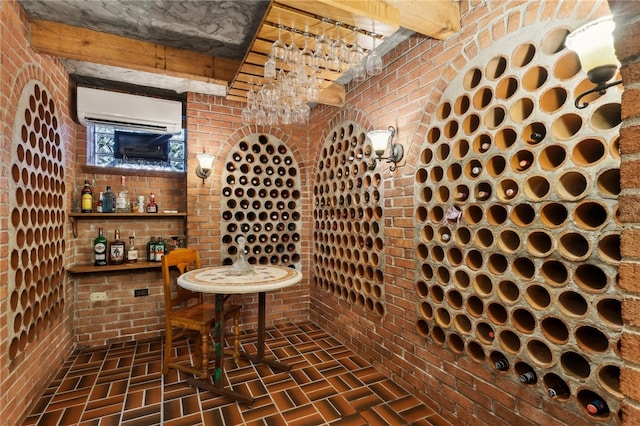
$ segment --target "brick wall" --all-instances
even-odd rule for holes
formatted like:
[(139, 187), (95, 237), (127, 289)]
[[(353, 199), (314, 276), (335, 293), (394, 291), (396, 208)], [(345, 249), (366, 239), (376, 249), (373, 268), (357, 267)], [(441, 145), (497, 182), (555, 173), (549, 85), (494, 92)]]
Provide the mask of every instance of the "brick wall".
[[(64, 155), (64, 167), (67, 178), (75, 175), (75, 129), (70, 120), (68, 96), (68, 75), (59, 62), (50, 57), (38, 55), (27, 47), (27, 22), (22, 10), (15, 0), (0, 2), (0, 171), (0, 257), (0, 425), (15, 425), (22, 418), (24, 409), (37, 400), (42, 392), (71, 351), (73, 344), (73, 287), (67, 280), (58, 300), (64, 299), (64, 308), (47, 326), (42, 328), (12, 361), (9, 356), (9, 327), (14, 327), (9, 315), (10, 308), (8, 291), (10, 234), (10, 205), (11, 195), (8, 191), (11, 175), (11, 167), (14, 127), (15, 121), (20, 122), (21, 117), (15, 117), (18, 112), (18, 100), (28, 81), (37, 80), (50, 93), (58, 116), (62, 118), (59, 127)], [(71, 191), (67, 191), (65, 201), (69, 206)]]
[(640, 113), (639, 92), (637, 85), (640, 79), (640, 22), (637, 18), (640, 14), (640, 2), (610, 1), (610, 8), (616, 22), (615, 41), (616, 53), (622, 65), (621, 72), (625, 88), (622, 97), (622, 120), (620, 146), (622, 157), (621, 172), (620, 220), (626, 225), (621, 240), (621, 251), (623, 258), (619, 268), (619, 288), (623, 296), (623, 320), (625, 324), (622, 336), (622, 349), (623, 367), (621, 371), (620, 384), (621, 390), (625, 397), (622, 408), (623, 414), (623, 424), (631, 425), (640, 424), (640, 396), (638, 392), (640, 381), (640, 331), (638, 321), (638, 314), (640, 287), (637, 273), (640, 256), (640, 248), (637, 243), (638, 227), (640, 220), (640, 199), (637, 194), (638, 161), (637, 156), (640, 151), (640, 127), (639, 123)]
[[(188, 239), (190, 247), (200, 250), (203, 265), (220, 265), (224, 256), (221, 252), (221, 224), (222, 220), (221, 207), (222, 175), (227, 157), (232, 149), (246, 136), (253, 133), (261, 133), (278, 138), (290, 149), (299, 166), (302, 185), (303, 224), (302, 236), (303, 254), (301, 263), (303, 276), (308, 276), (309, 272), (308, 242), (310, 237), (309, 215), (310, 196), (306, 177), (310, 168), (306, 130), (298, 126), (285, 130), (258, 126), (241, 127), (240, 113), (244, 105), (239, 103), (231, 103), (216, 97), (190, 93), (187, 102), (187, 122), (189, 138), (189, 154), (187, 180)], [(301, 321), (307, 318), (309, 309), (307, 287), (304, 279), (300, 284), (279, 291), (269, 292), (266, 296), (266, 324)], [(243, 305), (241, 324), (242, 329), (257, 327), (257, 294), (233, 295), (230, 301)], [(194, 173), (197, 162), (194, 155), (204, 151), (215, 156), (212, 174), (204, 183)]]
[[(241, 105), (211, 96), (192, 94), (188, 96), (189, 157), (186, 178), (129, 177), (133, 191), (145, 194), (157, 188), (161, 205), (185, 206), (189, 216), (187, 231), (189, 245), (200, 250), (205, 264), (219, 264), (222, 258), (220, 250), (220, 224), (221, 172), (227, 153), (249, 132), (264, 132), (286, 141), (300, 167), (303, 198), (302, 271), (305, 277), (300, 285), (267, 295), (267, 323), (305, 320), (309, 317), (372, 362), (376, 367), (438, 409), (446, 417), (458, 419), (459, 424), (585, 424), (585, 418), (531, 391), (437, 345), (429, 344), (415, 330), (414, 296), (415, 292), (413, 208), (414, 167), (428, 128), (429, 116), (433, 114), (448, 83), (468, 58), (475, 58), (494, 41), (534, 22), (567, 17), (583, 20), (606, 13), (606, 1), (522, 2), (486, 2), (467, 0), (460, 2), (464, 29), (445, 43), (415, 35), (386, 55), (384, 74), (348, 87), (348, 103), (340, 109), (317, 105), (309, 128), (277, 129), (240, 126)], [(386, 314), (381, 318), (343, 300), (335, 299), (310, 285), (313, 224), (313, 188), (317, 156), (332, 124), (357, 116), (371, 128), (383, 128), (393, 123), (399, 130), (397, 138), (405, 147), (405, 165), (392, 174), (384, 169), (383, 180), (385, 199), (385, 284)], [(26, 356), (13, 366), (7, 358), (7, 248), (8, 198), (3, 189), (0, 204), (0, 424), (13, 424), (26, 414), (22, 411), (37, 397), (75, 344), (92, 345), (161, 333), (163, 324), (158, 271), (67, 277), (65, 316), (29, 347)], [(638, 21), (618, 17), (617, 46), (626, 87), (622, 102), (623, 120), (620, 145), (622, 152), (620, 218), (627, 227), (623, 236), (619, 286), (625, 294), (622, 354), (625, 364), (621, 376), (621, 388), (627, 397), (623, 404), (623, 424), (640, 424), (640, 397), (637, 393), (640, 336), (636, 319), (638, 290), (636, 264), (640, 255), (634, 238), (640, 213), (634, 181), (638, 143), (638, 109), (635, 82), (640, 81), (637, 59), (640, 48)], [(2, 57), (1, 108), (2, 164), (9, 164), (13, 117), (17, 95), (27, 79), (37, 78), (55, 93), (56, 105), (68, 117), (68, 77), (58, 62), (28, 49), (26, 19), (15, 0), (1, 2)], [(116, 176), (75, 169), (75, 160), (84, 156), (74, 148), (84, 140), (84, 132), (69, 121), (65, 125), (68, 189), (81, 184), (87, 177), (99, 188), (118, 180)], [(67, 233), (66, 264), (84, 258), (98, 225), (87, 222), (80, 226), (77, 240)], [(204, 151), (216, 156), (213, 175), (204, 183), (195, 175), (195, 154)], [(242, 327), (256, 327), (257, 295), (233, 296), (244, 305)], [(640, 12), (638, 2), (611, 1), (611, 10), (621, 17), (637, 17)], [(172, 233), (183, 225), (179, 222), (161, 225), (135, 224), (136, 233)], [(91, 291), (108, 291), (118, 302), (88, 302)], [(142, 302), (132, 297), (133, 288), (148, 286), (152, 294)], [(1, 188), (7, 188), (8, 172), (6, 166), (0, 176)], [(74, 190), (67, 190), (67, 205), (72, 206)]]
[[(346, 105), (338, 111), (325, 107), (314, 109), (314, 135), (319, 135), (310, 145), (323, 145), (329, 127), (325, 123), (338, 122), (356, 110), (372, 128), (399, 127), (398, 140), (404, 145), (407, 156), (406, 165), (393, 173), (384, 172), (386, 284), (387, 310), (384, 318), (379, 318), (310, 284), (313, 320), (363, 355), (400, 384), (410, 389), (457, 424), (483, 425), (574, 424), (590, 424), (594, 420), (569, 405), (550, 401), (536, 390), (528, 389), (470, 360), (416, 334), (414, 309), (415, 279), (413, 267), (405, 261), (414, 259), (413, 204), (414, 166), (429, 129), (430, 116), (434, 114), (449, 83), (466, 62), (479, 57), (496, 41), (529, 25), (547, 20), (571, 19), (582, 22), (607, 14), (608, 2), (496, 2), (462, 1), (461, 8), (463, 19), (462, 32), (441, 43), (415, 35), (386, 56), (383, 74), (349, 86)], [(623, 63), (622, 75), (627, 84), (622, 101), (623, 119), (621, 145), (623, 166), (621, 170), (623, 190), (620, 199), (620, 220), (627, 224), (638, 223), (633, 165), (628, 162), (637, 151), (636, 134), (637, 108), (633, 107), (637, 95), (628, 89), (638, 79), (637, 54), (640, 44), (637, 21), (617, 29), (619, 56)], [(602, 422), (616, 424), (622, 415), (624, 424), (638, 424), (637, 398), (638, 369), (630, 365), (638, 362), (637, 308), (636, 259), (638, 255), (632, 231), (625, 231), (622, 238), (622, 249), (625, 260), (620, 267), (620, 285), (636, 297), (625, 299), (623, 313), (627, 330), (622, 339), (622, 357), (629, 361), (620, 378), (622, 391), (630, 397), (620, 411)], [(637, 14), (637, 2), (612, 2), (612, 12), (621, 16), (617, 21), (633, 21)]]

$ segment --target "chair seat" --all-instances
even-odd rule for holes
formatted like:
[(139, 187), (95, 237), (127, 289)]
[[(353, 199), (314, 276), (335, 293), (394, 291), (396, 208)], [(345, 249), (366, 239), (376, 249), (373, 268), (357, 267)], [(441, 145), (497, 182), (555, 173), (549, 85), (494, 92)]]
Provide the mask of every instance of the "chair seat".
[[(189, 306), (182, 309), (179, 309), (173, 312), (171, 323), (178, 326), (185, 321), (192, 323), (206, 324), (210, 327), (213, 322), (219, 319), (219, 312), (216, 312), (215, 303), (205, 303)], [(237, 311), (241, 309), (241, 305), (225, 305), (224, 308), (225, 317), (229, 318), (231, 316)]]
[[(220, 320), (220, 312), (216, 312), (216, 303), (205, 302), (202, 293), (188, 290), (176, 285), (176, 281), (172, 277), (170, 271), (171, 266), (177, 268), (180, 274), (190, 270), (200, 268), (200, 259), (197, 250), (182, 248), (177, 248), (162, 257), (162, 266), (163, 286), (165, 302), (165, 346), (162, 372), (167, 375), (169, 368), (175, 368), (184, 372), (196, 375), (204, 379), (208, 377), (210, 332), (215, 331), (216, 335), (222, 339), (225, 335), (215, 322)], [(233, 322), (233, 350), (222, 349), (223, 345), (215, 344), (213, 354), (216, 359), (216, 370), (226, 352), (232, 354), (237, 365), (240, 355), (239, 333), (240, 305), (223, 304), (224, 321)], [(195, 353), (193, 362), (180, 360), (172, 351), (174, 338), (184, 335), (195, 337)]]

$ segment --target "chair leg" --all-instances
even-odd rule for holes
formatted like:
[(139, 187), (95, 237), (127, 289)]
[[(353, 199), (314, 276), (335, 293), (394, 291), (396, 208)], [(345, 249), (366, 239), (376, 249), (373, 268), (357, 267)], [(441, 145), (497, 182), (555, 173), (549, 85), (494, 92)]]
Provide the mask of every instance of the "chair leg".
[(194, 360), (193, 364), (196, 369), (200, 370), (202, 366), (202, 346), (201, 341), (200, 334), (193, 330), (189, 330), (187, 334), (187, 342), (189, 346), (193, 344), (194, 351), (193, 360)]
[(170, 360), (171, 356), (172, 346), (172, 328), (167, 326), (165, 334), (165, 350), (162, 369), (163, 374), (167, 374), (169, 370), (168, 364)]
[(239, 322), (240, 312), (241, 311), (237, 310), (234, 316), (234, 338), (233, 347), (234, 345), (233, 353), (233, 357), (236, 365), (239, 365), (240, 355), (239, 337), (240, 333)]
[(200, 332), (201, 342), (201, 346), (202, 350), (201, 359), (201, 371), (200, 376), (203, 380), (208, 378), (208, 358), (209, 348), (208, 344), (209, 336), (206, 332)]

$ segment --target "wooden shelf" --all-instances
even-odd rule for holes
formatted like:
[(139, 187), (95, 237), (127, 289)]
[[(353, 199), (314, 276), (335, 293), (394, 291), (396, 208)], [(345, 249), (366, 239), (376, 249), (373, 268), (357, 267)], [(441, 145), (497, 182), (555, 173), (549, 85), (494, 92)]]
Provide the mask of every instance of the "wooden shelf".
[(131, 218), (147, 220), (152, 219), (181, 218), (184, 220), (188, 215), (185, 213), (90, 213), (70, 212), (68, 215), (73, 231), (74, 237), (77, 237), (77, 221), (85, 219), (95, 220), (98, 219), (126, 219)]
[(157, 269), (161, 268), (161, 262), (152, 262), (139, 260), (139, 261), (132, 263), (126, 263), (115, 265), (96, 266), (92, 264), (76, 264), (71, 266), (66, 269), (68, 273), (75, 274), (82, 274), (96, 272), (119, 271), (123, 271), (145, 269)]

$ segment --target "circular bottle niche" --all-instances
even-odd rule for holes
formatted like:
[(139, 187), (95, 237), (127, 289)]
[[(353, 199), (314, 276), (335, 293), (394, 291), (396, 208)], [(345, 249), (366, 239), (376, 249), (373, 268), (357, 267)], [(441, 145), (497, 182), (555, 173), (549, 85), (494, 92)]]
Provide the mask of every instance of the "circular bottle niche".
[[(611, 329), (618, 331), (622, 324), (620, 301), (606, 295), (615, 279), (613, 269), (620, 261), (620, 234), (615, 228), (618, 209), (601, 200), (618, 198), (620, 191), (620, 170), (607, 162), (619, 159), (619, 148), (611, 135), (620, 123), (620, 105), (600, 105), (587, 116), (576, 114), (573, 107), (574, 90), (556, 82), (574, 79), (581, 71), (576, 55), (563, 49), (567, 29), (554, 29), (545, 35), (539, 48), (528, 43), (517, 47), (508, 61), (499, 54), (483, 67), (476, 67), (464, 75), (466, 94), (457, 98), (460, 105), (449, 110), (446, 120), (459, 122), (465, 134), (464, 152), (452, 152), (440, 167), (448, 172), (450, 200), (462, 213), (460, 224), (449, 226), (462, 257), (450, 262), (448, 247), (443, 251), (450, 265), (448, 274), (439, 273), (439, 287), (449, 292), (452, 284), (464, 301), (464, 308), (475, 334), (467, 343), (467, 354), (475, 361), (485, 360), (514, 371), (516, 379), (532, 371), (533, 383), (540, 383), (554, 401), (577, 401), (588, 414), (603, 419), (607, 418), (612, 396), (619, 400), (619, 367), (611, 364), (595, 371), (588, 357), (616, 352), (616, 340), (603, 337)], [(465, 337), (465, 323), (456, 324), (457, 312), (450, 310), (449, 327), (456, 327), (456, 336)], [(557, 55), (552, 67), (532, 63), (538, 54)], [(485, 200), (480, 195), (478, 185), (485, 180), (491, 184)], [(520, 78), (511, 78), (509, 67), (525, 67)], [(576, 381), (584, 384), (589, 381), (597, 385), (592, 389), (575, 388)], [(442, 329), (440, 341), (456, 347)], [(534, 116), (536, 107), (548, 115), (544, 120)], [(460, 228), (466, 229), (462, 246), (457, 239)], [(587, 322), (596, 312), (601, 321), (596, 325)], [(528, 364), (504, 355), (525, 357)], [(538, 367), (555, 371), (537, 374)], [(590, 128), (600, 130), (597, 135), (588, 135)], [(598, 399), (604, 400), (604, 408), (593, 402)], [(494, 256), (485, 251), (494, 246)], [(485, 130), (477, 127), (478, 117)], [(474, 116), (468, 119), (470, 105)], [(488, 346), (501, 350), (488, 351)]]
[[(346, 122), (339, 125), (327, 139), (321, 152), (314, 192), (317, 200), (314, 205), (315, 230), (313, 234), (314, 242), (314, 258), (322, 267), (322, 274), (331, 294), (379, 315), (384, 314), (384, 274), (381, 268), (384, 264), (384, 246), (382, 176), (368, 169), (367, 156), (356, 154), (370, 151), (365, 134), (355, 123)], [(420, 270), (425, 283), (421, 290), (432, 298), (441, 296), (437, 288), (426, 288), (432, 278), (446, 279), (442, 268), (434, 269), (427, 262), (432, 256), (431, 252), (443, 259), (446, 252), (440, 247), (434, 249), (430, 244), (435, 241), (441, 241), (442, 233), (433, 215), (443, 214), (425, 206), (434, 200), (446, 200), (450, 197), (447, 187), (433, 188), (427, 183), (434, 178), (445, 179), (444, 168), (434, 173), (429, 169), (423, 167), (416, 170), (415, 181), (421, 186), (420, 194), (423, 204), (415, 209), (415, 220), (423, 223), (421, 234), (423, 240), (417, 251), (422, 263)], [(434, 144), (421, 152), (421, 161), (426, 165), (436, 159), (440, 164), (451, 157), (451, 149), (437, 141), (443, 136), (455, 134), (455, 123), (450, 122), (446, 128), (432, 128), (429, 132), (429, 142)], [(435, 308), (423, 306), (423, 314), (428, 317), (435, 315)], [(422, 322), (423, 335), (432, 335), (434, 331), (430, 329), (428, 323)], [(441, 114), (449, 116), (451, 105), (441, 108)], [(341, 167), (347, 160), (351, 163), (348, 167)], [(455, 177), (455, 169), (446, 178)]]
[(299, 200), (301, 195), (296, 163), (288, 148), (279, 140), (269, 135), (252, 135), (239, 142), (229, 155), (223, 177), (222, 204), (227, 207), (222, 211), (223, 264), (232, 264), (238, 256), (237, 238), (242, 235), (247, 239), (244, 249), (247, 261), (251, 264), (277, 264), (292, 266), (299, 264), (301, 256), (300, 234), (301, 224), (301, 204)]

